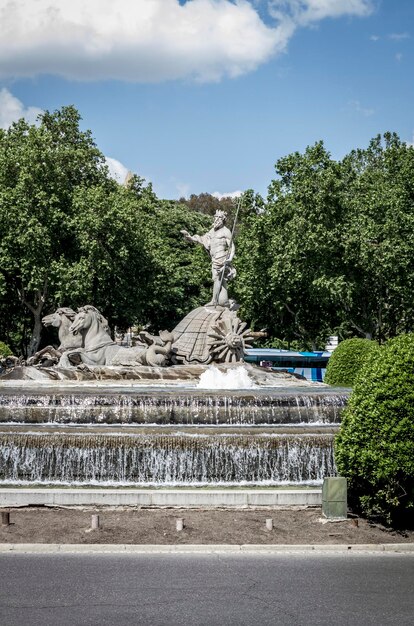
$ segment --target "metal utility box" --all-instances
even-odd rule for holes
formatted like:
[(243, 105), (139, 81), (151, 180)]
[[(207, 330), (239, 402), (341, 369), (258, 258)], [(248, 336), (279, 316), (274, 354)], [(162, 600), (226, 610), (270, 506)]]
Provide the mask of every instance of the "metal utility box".
[(343, 477), (329, 477), (324, 479), (322, 490), (322, 513), (326, 518), (347, 519), (347, 480)]

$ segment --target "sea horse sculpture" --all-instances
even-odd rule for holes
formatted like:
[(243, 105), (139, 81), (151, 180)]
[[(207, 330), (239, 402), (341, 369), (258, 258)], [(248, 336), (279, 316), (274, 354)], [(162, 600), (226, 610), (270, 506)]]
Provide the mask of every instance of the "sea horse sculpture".
[(159, 336), (155, 336), (143, 331), (140, 335), (141, 340), (146, 342), (149, 346), (145, 354), (145, 360), (147, 365), (152, 366), (166, 366), (170, 358), (171, 350), (174, 339), (174, 335), (168, 331), (160, 331)]
[(65, 351), (74, 349), (82, 346), (83, 339), (81, 334), (74, 334), (68, 331), (76, 315), (75, 311), (68, 307), (60, 307), (55, 312), (45, 316), (42, 320), (43, 325), (47, 327), (52, 326), (58, 328), (58, 335), (60, 343), (58, 348), (49, 345), (36, 353), (27, 361), (26, 365), (34, 365), (45, 362), (57, 363)]
[(123, 347), (114, 342), (109, 333), (107, 321), (94, 306), (87, 305), (79, 309), (69, 329), (71, 333), (81, 333), (83, 337), (83, 347), (67, 351), (62, 356), (59, 362), (59, 367), (70, 367), (81, 363), (87, 365), (111, 365), (122, 366), (153, 365), (164, 366), (168, 364), (173, 339), (173, 335), (167, 331), (163, 331), (158, 338), (145, 333), (141, 336), (145, 342), (138, 346), (129, 348)]

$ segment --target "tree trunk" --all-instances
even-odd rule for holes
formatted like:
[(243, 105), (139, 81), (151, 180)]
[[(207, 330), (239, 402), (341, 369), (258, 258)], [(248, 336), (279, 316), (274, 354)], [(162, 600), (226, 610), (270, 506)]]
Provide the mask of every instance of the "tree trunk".
[(34, 299), (34, 305), (27, 300), (24, 288), (19, 291), (20, 298), (22, 302), (32, 313), (34, 317), (34, 325), (31, 339), (28, 346), (26, 357), (31, 357), (38, 351), (40, 343), (42, 327), (41, 320), (43, 307), (46, 300), (47, 288), (47, 279), (45, 279), (43, 290), (39, 289), (36, 293)]
[(38, 351), (40, 343), (41, 337), (42, 328), (41, 319), (41, 315), (42, 309), (37, 308), (33, 311), (34, 319), (34, 323), (32, 335), (28, 348), (28, 357), (32, 356)]

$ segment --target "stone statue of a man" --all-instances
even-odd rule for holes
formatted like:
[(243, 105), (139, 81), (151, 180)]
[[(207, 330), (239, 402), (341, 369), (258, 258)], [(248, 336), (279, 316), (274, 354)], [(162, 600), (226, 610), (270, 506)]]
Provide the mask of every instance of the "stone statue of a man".
[(217, 210), (215, 214), (212, 228), (205, 235), (191, 235), (185, 230), (180, 231), (187, 240), (193, 242), (201, 244), (210, 254), (212, 262), (213, 296), (212, 301), (207, 305), (212, 305), (229, 306), (229, 302), (227, 288), (227, 281), (233, 279), (236, 274), (236, 270), (231, 265), (235, 252), (235, 248), (230, 230), (225, 226), (226, 216), (225, 211)]

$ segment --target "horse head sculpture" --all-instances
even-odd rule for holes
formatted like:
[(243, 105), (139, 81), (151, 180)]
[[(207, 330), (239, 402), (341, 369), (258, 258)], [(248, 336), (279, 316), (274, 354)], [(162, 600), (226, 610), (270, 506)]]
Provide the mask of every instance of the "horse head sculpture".
[[(96, 352), (93, 358), (94, 363), (95, 359), (99, 363), (103, 360), (106, 364), (106, 349), (116, 345), (109, 333), (109, 327), (108, 322), (96, 307), (87, 304), (86, 306), (80, 307), (69, 329), (69, 331), (75, 335), (79, 333), (82, 335), (84, 350), (91, 355)], [(105, 349), (103, 354), (98, 353), (98, 351)]]
[(56, 311), (43, 317), (42, 320), (43, 325), (47, 327), (47, 326), (60, 327), (65, 318), (70, 319), (68, 320), (73, 321), (74, 317), (75, 317), (76, 313), (72, 308), (68, 307), (59, 307)]
[(27, 365), (46, 364), (52, 364), (57, 363), (65, 351), (81, 347), (83, 340), (81, 336), (76, 336), (70, 332), (70, 327), (77, 313), (71, 307), (59, 307), (56, 311), (43, 317), (42, 320), (43, 325), (47, 327), (51, 326), (58, 329), (58, 335), (60, 344), (58, 348), (49, 345), (39, 351), (27, 361)]
[(84, 330), (86, 331), (93, 326), (97, 328), (97, 332), (106, 332), (109, 336), (109, 325), (106, 319), (95, 306), (89, 305), (78, 308), (78, 311), (75, 316), (69, 329), (73, 334), (77, 334), (79, 331)]

